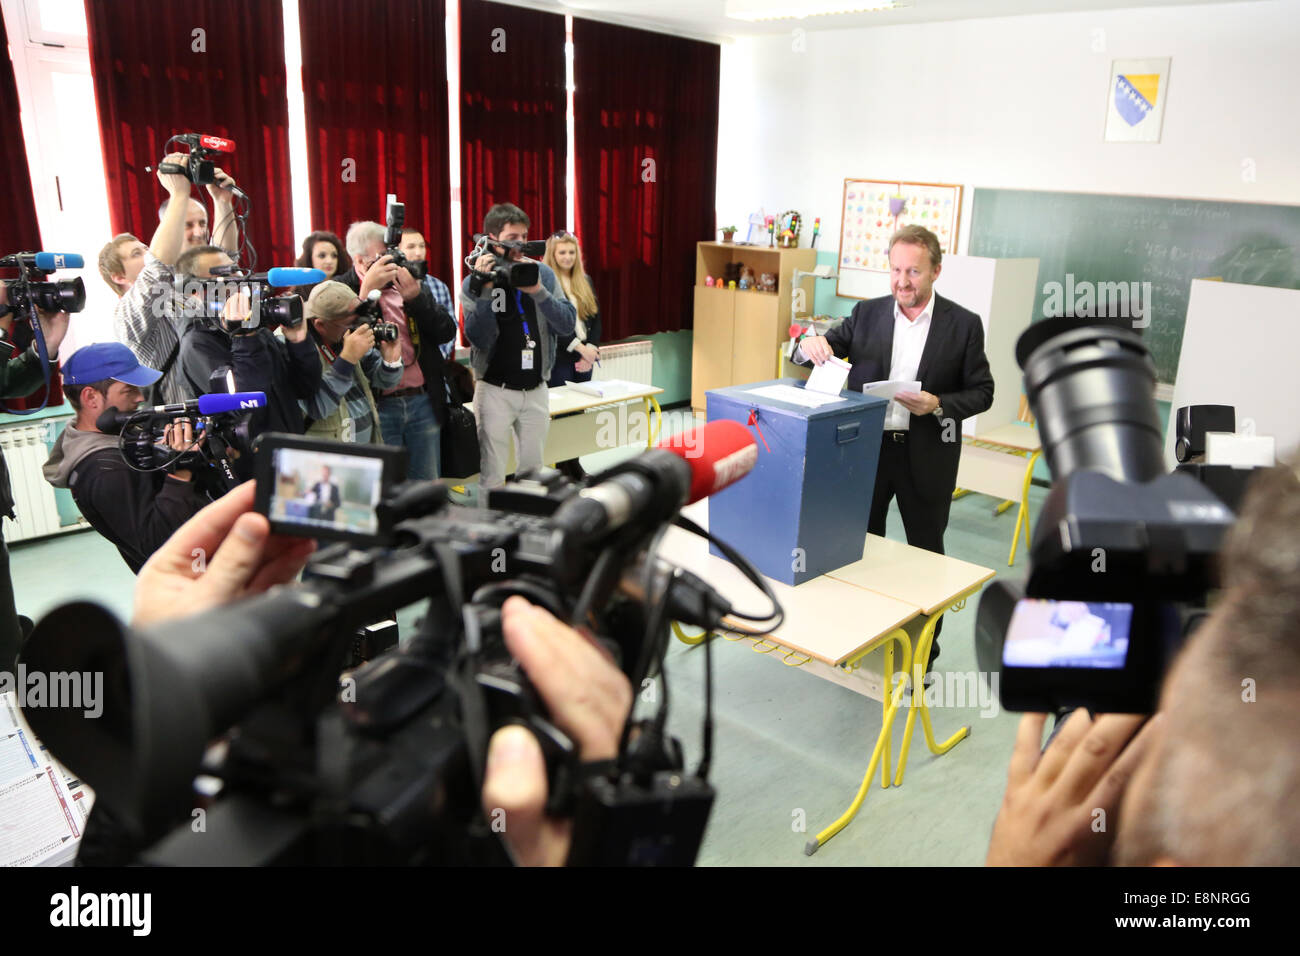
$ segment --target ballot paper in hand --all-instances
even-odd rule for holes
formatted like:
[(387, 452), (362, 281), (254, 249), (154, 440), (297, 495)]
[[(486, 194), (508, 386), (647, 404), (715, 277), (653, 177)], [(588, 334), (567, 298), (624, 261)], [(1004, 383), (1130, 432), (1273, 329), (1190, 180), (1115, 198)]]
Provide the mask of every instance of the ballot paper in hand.
[(806, 389), (824, 394), (838, 396), (843, 389), (851, 367), (849, 363), (836, 357), (831, 357), (821, 365), (814, 367), (810, 376), (806, 383)]
[(862, 385), (862, 390), (864, 394), (886, 399), (893, 400), (898, 392), (906, 392), (919, 393), (921, 389), (921, 381), (878, 381)]

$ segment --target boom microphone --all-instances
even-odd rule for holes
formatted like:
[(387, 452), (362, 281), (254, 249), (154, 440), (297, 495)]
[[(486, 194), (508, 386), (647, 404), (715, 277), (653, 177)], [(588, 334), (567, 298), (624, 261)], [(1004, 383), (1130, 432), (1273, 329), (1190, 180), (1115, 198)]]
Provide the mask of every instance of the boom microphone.
[(268, 284), (275, 288), (314, 284), (325, 281), (326, 277), (322, 270), (314, 268), (290, 267), (277, 267), (269, 270), (266, 275)]
[(84, 257), (78, 254), (68, 253), (35, 252), (6, 256), (0, 259), (0, 267), (18, 267), (20, 258), (27, 267), (46, 273), (53, 272), (63, 268), (79, 269), (84, 267)]

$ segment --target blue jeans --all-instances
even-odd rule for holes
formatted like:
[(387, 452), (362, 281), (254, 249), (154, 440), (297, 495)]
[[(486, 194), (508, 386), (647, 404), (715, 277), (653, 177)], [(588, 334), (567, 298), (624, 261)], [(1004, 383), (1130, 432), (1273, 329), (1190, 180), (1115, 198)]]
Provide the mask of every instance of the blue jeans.
[(427, 394), (390, 397), (377, 396), (376, 400), (384, 444), (407, 447), (408, 452), (407, 478), (413, 480), (420, 479), (435, 480), (439, 477), (440, 463), (440, 429)]

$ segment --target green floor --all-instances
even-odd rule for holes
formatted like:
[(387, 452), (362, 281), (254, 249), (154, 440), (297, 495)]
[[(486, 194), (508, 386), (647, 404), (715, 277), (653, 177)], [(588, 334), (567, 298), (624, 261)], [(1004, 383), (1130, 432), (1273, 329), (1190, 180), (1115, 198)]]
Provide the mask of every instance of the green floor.
[[(714, 648), (715, 694), (715, 747), (712, 779), (718, 794), (698, 862), (704, 865), (979, 865), (983, 861), (988, 835), (1000, 802), (1017, 721), (1017, 715), (951, 707), (933, 711), (936, 735), (942, 740), (963, 724), (972, 726), (972, 734), (941, 759), (930, 756), (917, 727), (903, 787), (880, 790), (878, 778), (855, 821), (812, 857), (803, 855), (804, 844), (845, 810), (858, 788), (880, 725), (880, 703), (750, 650), (749, 644), (717, 641)], [(135, 580), (113, 547), (91, 531), (12, 546), (12, 570), (20, 613), (35, 617), (60, 604), (80, 597), (97, 601), (127, 616)], [(947, 554), (1009, 574), (1024, 575), (1026, 562), (1023, 545), (1013, 570), (1006, 563), (1015, 509), (995, 517), (991, 498), (971, 494), (953, 503), (946, 539)], [(690, 768), (699, 759), (704, 652), (673, 642), (668, 656), (673, 731), (683, 739)], [(964, 611), (946, 616), (937, 670), (969, 673), (977, 670), (972, 640), (977, 601), (971, 600)], [(583, 460), (589, 471), (606, 466), (631, 451), (609, 451)], [(665, 415), (666, 433), (686, 426), (690, 412), (675, 411)], [(890, 517), (889, 537), (905, 540), (896, 508)], [(1046, 490), (1031, 489), (1032, 514), (1036, 516)], [(895, 754), (902, 737), (902, 718), (895, 722)]]

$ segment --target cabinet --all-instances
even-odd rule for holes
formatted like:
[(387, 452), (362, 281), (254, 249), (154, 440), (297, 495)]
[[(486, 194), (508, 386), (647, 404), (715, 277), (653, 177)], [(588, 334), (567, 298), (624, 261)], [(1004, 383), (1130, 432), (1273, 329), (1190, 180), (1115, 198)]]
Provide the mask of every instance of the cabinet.
[[(737, 245), (733, 243), (703, 242), (697, 244), (697, 266), (695, 279), (691, 406), (695, 412), (705, 412), (705, 394), (708, 390), (772, 379), (778, 373), (778, 347), (787, 339), (794, 298), (793, 272), (797, 269), (810, 272), (817, 262), (815, 249), (785, 249)], [(706, 276), (722, 279), (727, 265), (734, 262), (752, 268), (756, 276), (769, 271), (777, 276), (776, 293), (705, 286)], [(810, 276), (801, 280), (796, 313), (802, 320), (812, 313), (814, 281)]]

